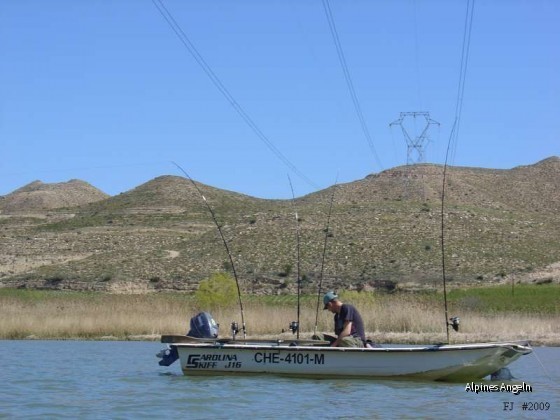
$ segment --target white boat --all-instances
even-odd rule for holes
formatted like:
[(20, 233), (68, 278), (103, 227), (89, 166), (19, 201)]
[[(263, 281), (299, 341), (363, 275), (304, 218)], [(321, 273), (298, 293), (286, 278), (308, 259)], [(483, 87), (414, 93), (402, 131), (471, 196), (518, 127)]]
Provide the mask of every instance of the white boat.
[(184, 336), (162, 336), (162, 342), (168, 343), (168, 348), (159, 354), (170, 363), (159, 363), (166, 366), (176, 359), (180, 359), (181, 369), (185, 375), (261, 374), (271, 374), (312, 377), (410, 378), (450, 381), (481, 379), (500, 370), (523, 355), (530, 354), (532, 350), (528, 342), (515, 342), (405, 346), (385, 346), (377, 348), (352, 348), (330, 347), (327, 342), (311, 340), (251, 340), (203, 339)]

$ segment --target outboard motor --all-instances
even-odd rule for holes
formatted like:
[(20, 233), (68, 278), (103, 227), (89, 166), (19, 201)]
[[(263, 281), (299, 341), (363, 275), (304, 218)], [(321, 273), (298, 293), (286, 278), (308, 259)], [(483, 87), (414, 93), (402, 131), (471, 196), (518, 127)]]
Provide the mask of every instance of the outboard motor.
[(175, 362), (179, 357), (178, 352), (176, 347), (169, 347), (167, 348), (162, 350), (155, 356), (162, 359), (157, 363), (161, 366), (169, 366)]
[(198, 338), (217, 338), (218, 334), (219, 326), (208, 312), (202, 312), (191, 318), (190, 323), (190, 329), (186, 336)]
[[(190, 329), (186, 335), (190, 337), (199, 338), (214, 339), (218, 337), (218, 332), (219, 326), (208, 312), (201, 312), (190, 319)], [(160, 366), (169, 366), (179, 358), (177, 347), (172, 345), (160, 351), (156, 356), (162, 359), (158, 362)]]

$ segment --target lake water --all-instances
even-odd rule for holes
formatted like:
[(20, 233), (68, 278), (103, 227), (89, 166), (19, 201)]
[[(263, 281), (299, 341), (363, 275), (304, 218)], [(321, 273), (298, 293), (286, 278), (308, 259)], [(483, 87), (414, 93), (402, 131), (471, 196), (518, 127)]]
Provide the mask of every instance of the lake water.
[[(155, 355), (164, 345), (152, 342), (35, 341), (0, 341), (0, 418), (77, 418), (84, 419), (173, 417), (225, 419), (249, 415), (254, 418), (415, 418), (419, 417), (446, 418), (453, 416), (459, 418), (560, 418), (560, 348), (535, 348), (536, 355), (525, 356), (509, 366), (514, 376), (532, 387), (533, 391), (514, 395), (510, 393), (477, 393), (465, 391), (466, 383), (444, 383), (397, 380), (317, 379), (297, 379), (269, 376), (215, 377), (183, 377), (177, 362), (169, 367), (159, 367)], [(545, 408), (545, 403), (549, 404), (549, 410), (522, 410), (524, 401), (534, 408)]]

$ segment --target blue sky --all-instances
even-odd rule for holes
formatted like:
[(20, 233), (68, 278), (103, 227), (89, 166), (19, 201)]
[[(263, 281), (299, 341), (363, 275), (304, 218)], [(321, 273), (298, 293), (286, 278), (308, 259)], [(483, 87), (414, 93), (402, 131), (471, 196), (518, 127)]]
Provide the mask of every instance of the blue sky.
[[(329, 1), (356, 94), (380, 162), (375, 160), (359, 122), (336, 51), (321, 0), (235, 1), (193, 1), (163, 0), (166, 7), (233, 98), (272, 144), (305, 178), (288, 167), (244, 121), (179, 40), (151, 0), (5, 0), (0, 3), (0, 196), (33, 181), (62, 182), (77, 177), (114, 196), (161, 175), (182, 175), (170, 161), (178, 162), (194, 179), (216, 187), (264, 198), (290, 198), (289, 174), (297, 197), (338, 182), (348, 182), (406, 163), (406, 145), (399, 127), (388, 127), (402, 112), (427, 111), (441, 126), (431, 125), (425, 161), (442, 164), (455, 113), (467, 1), (451, 0)], [(560, 155), (560, 1), (479, 0), (475, 5), (458, 144), (451, 165), (504, 168), (534, 163), (549, 156)], [(424, 120), (406, 122), (410, 134), (424, 127)]]

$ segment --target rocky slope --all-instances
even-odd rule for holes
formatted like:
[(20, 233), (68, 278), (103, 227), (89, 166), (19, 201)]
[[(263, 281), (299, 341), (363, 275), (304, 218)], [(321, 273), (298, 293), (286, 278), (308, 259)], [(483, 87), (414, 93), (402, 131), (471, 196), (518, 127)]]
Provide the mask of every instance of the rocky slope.
[(74, 207), (108, 198), (109, 196), (91, 185), (83, 181), (74, 179), (64, 183), (57, 183), (47, 184), (40, 181), (35, 181), (22, 187), (3, 197), (0, 201), (0, 214), (15, 214), (41, 212), (61, 208), (69, 208)]
[[(442, 228), (441, 205), (442, 166), (424, 164), (394, 168), (357, 181), (328, 188), (295, 200), (263, 200), (198, 184), (214, 211), (231, 251), (242, 288), (257, 293), (288, 293), (294, 291), (296, 282), (296, 226), (293, 214), (293, 203), (297, 207), (300, 218), (302, 283), (307, 290), (316, 290), (320, 275), (326, 237), (323, 287), (390, 290), (439, 287), (442, 274), (441, 234)], [(195, 290), (199, 281), (218, 271), (232, 269), (215, 225), (199, 194), (187, 179), (164, 175), (116, 197), (103, 197), (93, 191), (79, 203), (69, 207), (67, 190), (46, 207), (21, 200), (19, 206), (7, 205), (7, 200), (42, 185), (27, 186), (0, 199), (0, 287), (23, 287), (120, 291)], [(559, 281), (558, 264), (560, 260), (560, 158), (553, 157), (535, 164), (506, 170), (449, 167), (443, 223), (447, 280), (453, 285), (507, 281), (513, 276), (516, 281)], [(325, 230), (331, 196), (334, 200), (329, 233)], [(71, 181), (72, 186), (82, 181)]]

